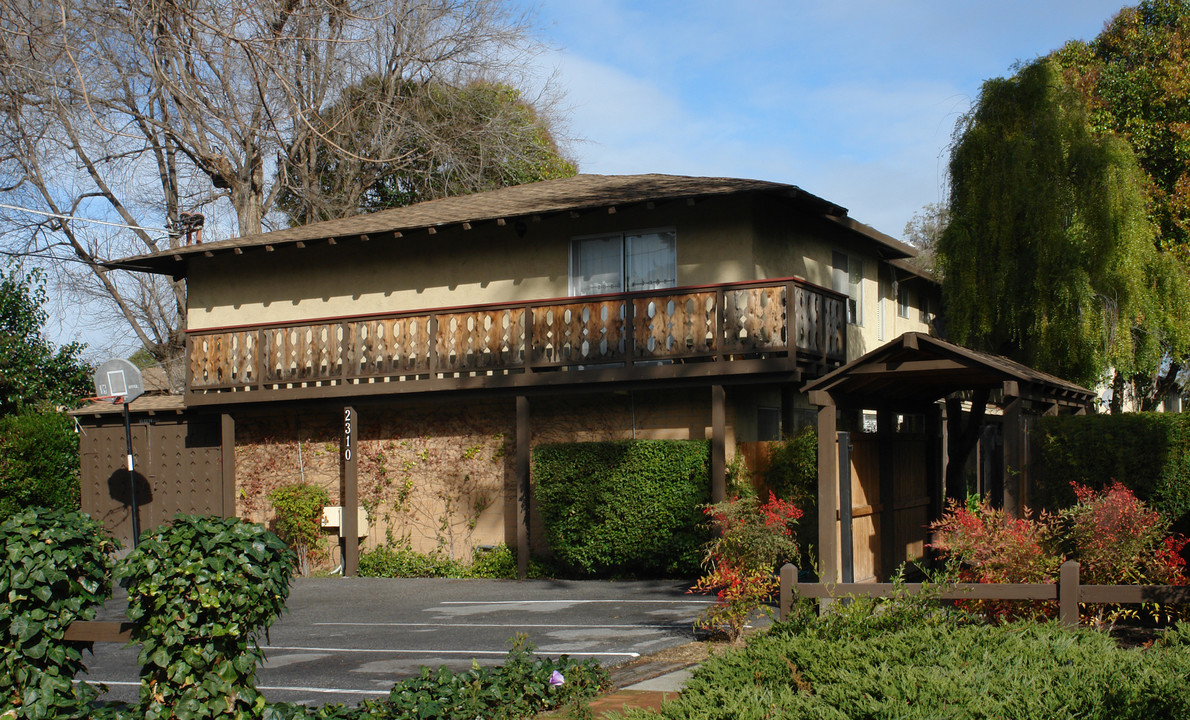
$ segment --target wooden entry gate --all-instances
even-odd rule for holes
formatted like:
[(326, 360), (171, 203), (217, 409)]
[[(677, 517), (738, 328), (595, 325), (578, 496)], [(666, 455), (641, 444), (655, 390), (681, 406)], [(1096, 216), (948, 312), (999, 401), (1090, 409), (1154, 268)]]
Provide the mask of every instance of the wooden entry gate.
[(840, 546), (842, 582), (871, 582), (887, 579), (902, 562), (923, 559), (925, 551), (931, 503), (927, 464), (929, 442), (924, 435), (892, 434), (888, 437), (840, 432), (838, 445), (840, 461), (838, 529)]
[[(234, 472), (225, 472), (220, 416), (190, 417), (138, 417), (134, 415), (132, 429), (134, 472), (139, 523), (142, 534), (181, 513), (223, 516), (234, 516)], [(81, 509), (102, 523), (126, 550), (132, 548), (131, 497), (122, 414), (110, 413), (97, 421), (88, 417), (80, 418)]]

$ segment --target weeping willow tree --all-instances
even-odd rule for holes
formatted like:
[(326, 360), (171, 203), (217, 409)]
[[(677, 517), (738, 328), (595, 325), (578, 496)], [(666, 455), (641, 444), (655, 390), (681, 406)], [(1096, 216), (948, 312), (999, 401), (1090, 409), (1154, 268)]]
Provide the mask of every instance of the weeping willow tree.
[(951, 339), (965, 345), (1001, 354), (1072, 381), (1095, 386), (1110, 368), (1120, 377), (1157, 372), (1166, 356), (1184, 354), (1190, 344), (1187, 276), (1178, 264), (1155, 247), (1156, 230), (1147, 215), (1144, 177), (1128, 144), (1116, 135), (1093, 131), (1084, 104), (1051, 60), (1042, 59), (1021, 68), (1014, 77), (987, 81), (974, 108), (958, 123), (950, 161), (949, 225), (936, 246)]

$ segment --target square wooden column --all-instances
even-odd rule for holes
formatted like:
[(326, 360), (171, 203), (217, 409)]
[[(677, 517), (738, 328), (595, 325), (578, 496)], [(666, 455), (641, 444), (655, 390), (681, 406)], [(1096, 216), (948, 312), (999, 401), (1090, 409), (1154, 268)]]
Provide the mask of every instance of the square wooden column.
[(725, 445), (726, 441), (725, 424), (726, 415), (725, 402), (725, 393), (723, 385), (713, 385), (711, 389), (712, 397), (712, 431), (711, 454), (711, 497), (712, 503), (718, 503), (726, 500), (726, 458)]
[(359, 420), (355, 409), (349, 405), (343, 408), (343, 427), (341, 461), (341, 499), (342, 511), (340, 531), (343, 538), (343, 576), (352, 577), (358, 575), (359, 544), (358, 510), (359, 506), (358, 485), (358, 436)]
[(1003, 449), (1004, 456), (1003, 469), (1004, 476), (1003, 485), (1003, 508), (1009, 516), (1020, 517), (1024, 509), (1024, 474), (1021, 460), (1022, 454), (1022, 403), (1016, 381), (1004, 382), (1003, 392), (1004, 396), (1003, 425), (1004, 444)]
[(527, 577), (530, 549), (530, 538), (529, 534), (531, 490), (530, 479), (530, 409), (528, 397), (516, 396), (516, 449), (515, 472), (517, 487), (516, 510), (516, 522), (517, 534), (516, 541), (518, 578), (522, 580)]
[(818, 556), (820, 581), (826, 583), (836, 583), (840, 581), (839, 537), (839, 500), (838, 496), (839, 474), (837, 448), (837, 408), (833, 399), (827, 393), (815, 393), (810, 401), (819, 406), (817, 427), (818, 433), (818, 507), (819, 521)]
[(229, 413), (224, 413), (220, 417), (221, 443), (222, 517), (229, 518), (236, 517), (236, 474), (235, 451), (235, 420)]

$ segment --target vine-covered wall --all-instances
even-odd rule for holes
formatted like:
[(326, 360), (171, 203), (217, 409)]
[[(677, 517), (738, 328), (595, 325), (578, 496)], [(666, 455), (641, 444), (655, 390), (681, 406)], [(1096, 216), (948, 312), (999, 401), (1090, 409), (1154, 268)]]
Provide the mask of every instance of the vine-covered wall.
[[(356, 406), (360, 427), (358, 474), (360, 504), (367, 512), (368, 532), (361, 545), (365, 549), (387, 544), (406, 546), (421, 553), (437, 552), (468, 561), (474, 547), (516, 543), (515, 402), (512, 397), (473, 402), (443, 401)], [(324, 487), (332, 505), (340, 505), (340, 415), (335, 408), (280, 411), (236, 418), (236, 513), (240, 517), (269, 525), (275, 516), (267, 494), (281, 485), (303, 481)], [(705, 439), (710, 437), (710, 391), (647, 392), (531, 398), (531, 446), (558, 442), (638, 439)], [(531, 508), (530, 538), (536, 553), (549, 553), (535, 502)], [(328, 530), (330, 552), (320, 559), (322, 568), (337, 566), (339, 559), (334, 530)], [(727, 448), (734, 448), (733, 422), (729, 411)]]

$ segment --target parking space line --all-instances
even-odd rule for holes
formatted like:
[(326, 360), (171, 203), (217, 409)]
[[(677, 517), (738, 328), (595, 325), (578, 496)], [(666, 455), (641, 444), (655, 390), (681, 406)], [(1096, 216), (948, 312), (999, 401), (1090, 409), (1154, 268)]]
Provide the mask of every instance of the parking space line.
[(676, 604), (708, 605), (715, 604), (716, 600), (641, 600), (625, 599), (589, 600), (560, 599), (556, 600), (522, 600), (500, 601), (441, 601), (439, 605), (522, 605), (545, 604)]
[(452, 627), (522, 628), (607, 629), (688, 629), (691, 623), (685, 622), (674, 624), (531, 624), (523, 623), (519, 624), (475, 623), (412, 623), (390, 622), (369, 623), (355, 622), (318, 622), (311, 625), (318, 626), (379, 627)]
[[(476, 650), (431, 650), (380, 648), (376, 649), (358, 648), (340, 648), (297, 646), (262, 646), (261, 649), (267, 651), (295, 651), (337, 653), (360, 653), (414, 655), (459, 655), (466, 656), (485, 655), (504, 656), (508, 654), (507, 650), (494, 651)], [(640, 657), (640, 653), (630, 652), (595, 652), (573, 651), (551, 651), (550, 654), (564, 654), (572, 656), (607, 657)]]
[[(390, 694), (390, 690), (348, 689), (321, 688), (294, 686), (271, 686), (257, 685), (257, 690), (275, 692), (284, 691), (318, 693), (329, 694), (367, 695), (386, 696)], [(141, 682), (119, 681), (86, 680), (92, 686), (101, 684), (111, 686), (140, 686)]]

